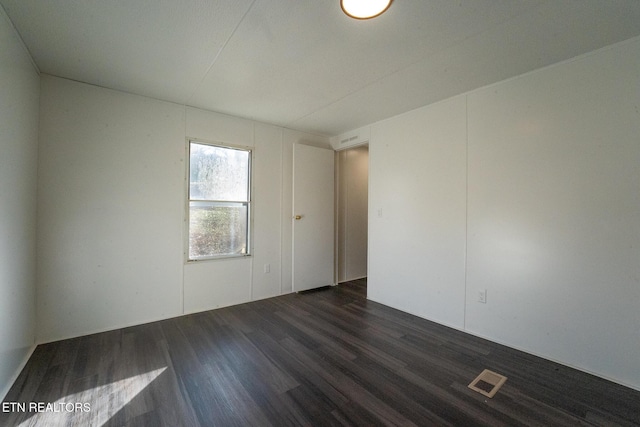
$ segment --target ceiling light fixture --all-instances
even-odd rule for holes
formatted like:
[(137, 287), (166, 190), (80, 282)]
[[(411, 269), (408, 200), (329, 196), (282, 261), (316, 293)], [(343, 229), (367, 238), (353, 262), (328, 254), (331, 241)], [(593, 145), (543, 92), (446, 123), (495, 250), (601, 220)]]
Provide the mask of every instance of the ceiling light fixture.
[(340, 4), (342, 9), (345, 14), (352, 18), (361, 20), (370, 19), (379, 16), (387, 10), (392, 2), (392, 0), (340, 0)]

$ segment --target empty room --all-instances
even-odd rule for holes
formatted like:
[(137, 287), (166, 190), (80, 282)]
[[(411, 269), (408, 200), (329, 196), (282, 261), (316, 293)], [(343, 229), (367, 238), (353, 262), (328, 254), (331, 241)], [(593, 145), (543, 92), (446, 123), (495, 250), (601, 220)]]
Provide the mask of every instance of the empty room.
[(375, 0), (359, 5), (357, 0), (0, 0), (0, 426), (183, 426), (382, 425), (451, 426), (640, 426), (640, 2), (636, 0)]

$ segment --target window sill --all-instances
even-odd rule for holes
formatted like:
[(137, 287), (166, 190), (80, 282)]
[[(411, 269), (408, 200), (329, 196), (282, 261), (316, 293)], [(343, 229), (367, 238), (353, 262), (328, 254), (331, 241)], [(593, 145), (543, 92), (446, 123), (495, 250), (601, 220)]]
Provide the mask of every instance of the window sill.
[(229, 260), (240, 259), (250, 258), (252, 254), (243, 254), (241, 255), (230, 255), (210, 257), (206, 257), (195, 259), (187, 259), (186, 263), (187, 265), (213, 261)]

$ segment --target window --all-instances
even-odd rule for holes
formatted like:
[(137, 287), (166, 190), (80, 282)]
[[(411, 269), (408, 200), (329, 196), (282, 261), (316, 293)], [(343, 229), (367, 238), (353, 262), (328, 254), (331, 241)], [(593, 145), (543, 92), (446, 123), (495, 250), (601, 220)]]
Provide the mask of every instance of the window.
[(251, 151), (247, 150), (213, 145), (190, 141), (189, 146), (189, 225), (188, 260), (196, 260), (235, 256), (245, 256), (249, 254), (249, 229), (251, 206), (250, 194), (251, 178)]

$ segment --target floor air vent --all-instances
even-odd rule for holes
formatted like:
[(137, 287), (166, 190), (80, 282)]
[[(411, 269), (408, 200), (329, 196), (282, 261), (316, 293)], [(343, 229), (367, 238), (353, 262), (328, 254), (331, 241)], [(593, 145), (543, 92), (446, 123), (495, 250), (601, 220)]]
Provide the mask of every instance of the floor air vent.
[(473, 390), (482, 394), (490, 398), (494, 396), (506, 381), (507, 377), (496, 373), (487, 369), (486, 369), (471, 382), (468, 387)]

